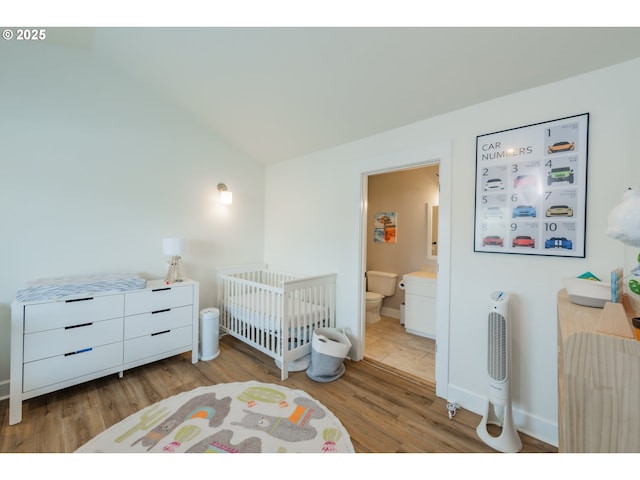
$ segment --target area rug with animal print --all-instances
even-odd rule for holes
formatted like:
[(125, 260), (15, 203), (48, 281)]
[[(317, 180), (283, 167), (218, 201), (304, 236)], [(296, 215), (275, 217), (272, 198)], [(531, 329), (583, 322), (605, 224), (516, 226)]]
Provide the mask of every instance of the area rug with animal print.
[(81, 447), (76, 452), (85, 453), (112, 452), (116, 453), (141, 452), (178, 453), (315, 453), (354, 452), (349, 434), (331, 411), (303, 391), (290, 389), (279, 385), (256, 382), (241, 382), (202, 387), (165, 399), (130, 416), (101, 433)]

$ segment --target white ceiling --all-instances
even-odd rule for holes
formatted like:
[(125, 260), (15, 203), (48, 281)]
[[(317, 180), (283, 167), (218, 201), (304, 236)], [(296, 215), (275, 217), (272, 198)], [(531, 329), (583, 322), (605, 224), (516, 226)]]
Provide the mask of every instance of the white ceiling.
[(565, 28), (416, 27), (384, 28), (265, 27), (103, 28), (92, 29), (61, 29), (50, 32), (50, 38), (64, 45), (87, 49), (120, 67), (171, 102), (186, 110), (223, 139), (261, 163), (276, 162), (348, 142), (481, 102), (640, 57), (640, 28), (569, 27)]

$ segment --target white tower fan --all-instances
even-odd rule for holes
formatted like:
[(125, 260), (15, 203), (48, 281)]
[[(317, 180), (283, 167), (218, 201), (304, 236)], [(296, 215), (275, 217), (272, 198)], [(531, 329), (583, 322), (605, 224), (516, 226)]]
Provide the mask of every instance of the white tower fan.
[[(514, 424), (511, 406), (510, 383), (510, 367), (511, 356), (510, 333), (509, 304), (509, 294), (503, 291), (496, 291), (491, 294), (488, 318), (488, 344), (487, 358), (488, 392), (486, 409), (482, 419), (476, 430), (480, 439), (496, 450), (506, 453), (518, 453), (522, 447), (522, 443)], [(491, 435), (487, 429), (487, 424), (499, 425), (502, 430), (498, 436)]]

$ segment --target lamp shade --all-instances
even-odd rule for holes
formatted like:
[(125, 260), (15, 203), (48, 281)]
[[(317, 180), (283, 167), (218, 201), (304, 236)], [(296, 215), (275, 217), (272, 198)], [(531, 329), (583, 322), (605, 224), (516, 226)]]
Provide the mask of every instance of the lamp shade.
[(169, 256), (180, 256), (184, 254), (186, 249), (186, 241), (184, 238), (174, 237), (169, 238), (164, 238), (162, 242), (163, 248), (163, 254)]
[(220, 200), (221, 204), (226, 205), (231, 205), (232, 203), (232, 192), (228, 190), (227, 186), (223, 183), (219, 183), (217, 186), (218, 190), (220, 193)]
[(627, 190), (623, 196), (623, 201), (610, 212), (608, 219), (608, 226), (607, 235), (620, 241), (625, 244), (632, 246), (640, 247), (640, 189), (634, 188)]
[(232, 192), (228, 191), (222, 191), (220, 196), (220, 200), (223, 205), (231, 205), (232, 203)]

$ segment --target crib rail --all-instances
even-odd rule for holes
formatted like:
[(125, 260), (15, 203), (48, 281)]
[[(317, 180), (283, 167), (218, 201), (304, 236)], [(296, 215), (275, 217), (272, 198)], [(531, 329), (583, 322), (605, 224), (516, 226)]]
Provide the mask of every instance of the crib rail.
[(261, 288), (264, 284), (279, 289), (283, 287), (284, 282), (298, 278), (300, 276), (295, 274), (268, 270), (266, 265), (262, 264), (256, 264), (250, 266), (228, 267), (222, 267), (217, 269), (219, 275), (229, 276), (241, 280), (248, 282), (247, 284), (253, 283), (256, 288)]
[(278, 351), (280, 342), (278, 330), (278, 318), (282, 317), (282, 289), (236, 276), (219, 276), (220, 299), (222, 299), (220, 306), (220, 325), (223, 330), (247, 342), (265, 353)]
[[(315, 328), (335, 328), (335, 308), (336, 274), (325, 275), (288, 280), (283, 283), (283, 293), (284, 297), (283, 308), (284, 325), (289, 333), (288, 351), (305, 346), (311, 342), (313, 330)], [(286, 350), (282, 355), (287, 356), (288, 352)]]
[(294, 274), (267, 270), (263, 264), (237, 267), (227, 267), (218, 269), (218, 301), (220, 309), (220, 327), (223, 332), (228, 333), (282, 363), (282, 381), (288, 377), (288, 363), (310, 353), (313, 329), (323, 327), (335, 327), (336, 274), (301, 277)]

